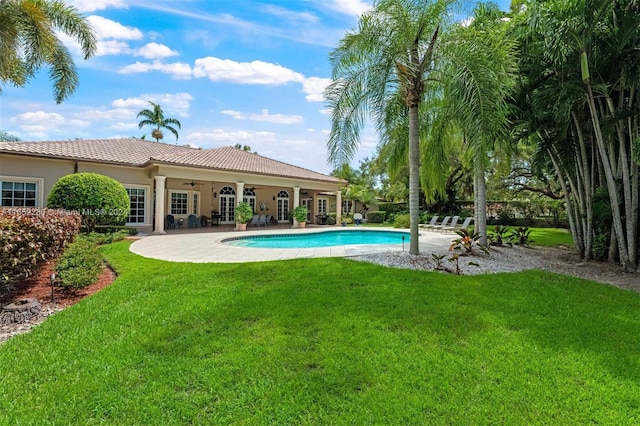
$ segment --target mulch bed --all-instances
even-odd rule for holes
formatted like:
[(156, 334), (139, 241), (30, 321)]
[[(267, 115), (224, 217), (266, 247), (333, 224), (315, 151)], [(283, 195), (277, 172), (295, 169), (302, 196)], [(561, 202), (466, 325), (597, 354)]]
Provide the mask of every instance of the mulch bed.
[(104, 271), (96, 282), (84, 288), (73, 291), (64, 290), (60, 287), (54, 287), (54, 293), (55, 301), (51, 301), (51, 286), (50, 275), (54, 273), (55, 261), (50, 261), (42, 266), (34, 275), (14, 286), (10, 293), (0, 296), (0, 306), (3, 306), (16, 300), (28, 298), (35, 298), (43, 305), (54, 304), (60, 307), (67, 307), (96, 292), (111, 284), (115, 280), (116, 276), (115, 272), (106, 266)]

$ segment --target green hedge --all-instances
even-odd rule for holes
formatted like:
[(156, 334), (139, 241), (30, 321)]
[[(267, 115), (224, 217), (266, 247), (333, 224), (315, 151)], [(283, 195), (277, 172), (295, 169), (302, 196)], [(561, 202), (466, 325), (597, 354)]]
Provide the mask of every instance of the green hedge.
[(383, 211), (372, 211), (367, 213), (366, 217), (367, 221), (367, 223), (383, 223), (387, 214)]
[(80, 229), (81, 225), (81, 217), (78, 213), (61, 210), (22, 208), (0, 208), (0, 291), (4, 291), (6, 286), (26, 278), (33, 274), (40, 264), (58, 256), (73, 239)]
[(101, 274), (104, 266), (104, 261), (102, 256), (98, 250), (98, 245), (92, 241), (86, 238), (79, 238), (69, 245), (60, 259), (56, 267), (56, 271), (62, 287), (76, 289), (85, 287), (97, 281)]

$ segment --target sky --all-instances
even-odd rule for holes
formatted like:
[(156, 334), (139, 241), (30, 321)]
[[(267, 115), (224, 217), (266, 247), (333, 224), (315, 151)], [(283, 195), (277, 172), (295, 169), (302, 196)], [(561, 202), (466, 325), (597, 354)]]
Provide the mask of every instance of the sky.
[[(98, 54), (86, 61), (79, 56), (79, 50), (73, 42), (61, 36), (74, 56), (80, 80), (79, 88), (62, 104), (55, 104), (51, 85), (46, 72), (40, 73), (23, 88), (5, 86), (0, 97), (0, 129), (27, 141), (113, 138), (151, 136), (151, 127), (138, 128), (138, 111), (150, 107), (148, 100), (160, 104), (167, 118), (177, 118), (181, 123), (178, 141), (169, 131), (165, 131), (165, 143), (211, 148), (241, 144), (264, 156), (323, 173), (329, 173), (333, 168), (327, 163), (326, 142), (330, 127), (330, 115), (322, 95), (323, 89), (330, 81), (331, 68), (328, 56), (346, 33), (356, 27), (359, 16), (372, 6), (370, 0), (68, 0), (85, 17), (94, 29), (98, 40)], [(375, 155), (377, 138), (372, 129), (366, 128), (362, 135), (360, 149), (351, 164), (357, 168), (361, 159)], [(509, 0), (498, 0), (497, 4), (504, 10), (508, 9)]]

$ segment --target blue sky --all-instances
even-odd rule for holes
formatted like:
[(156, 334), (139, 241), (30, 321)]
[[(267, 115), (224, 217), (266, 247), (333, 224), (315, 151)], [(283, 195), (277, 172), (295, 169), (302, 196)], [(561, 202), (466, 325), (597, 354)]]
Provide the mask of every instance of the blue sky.
[[(99, 39), (98, 54), (87, 62), (75, 56), (81, 84), (71, 98), (58, 106), (54, 101), (47, 74), (40, 74), (23, 88), (4, 87), (0, 100), (0, 129), (29, 141), (108, 138), (150, 135), (150, 128), (138, 129), (136, 114), (152, 100), (162, 106), (166, 117), (178, 118), (182, 125), (177, 143), (207, 148), (239, 144), (248, 145), (261, 155), (324, 173), (330, 172), (325, 145), (331, 120), (321, 95), (331, 73), (328, 55), (345, 33), (356, 26), (359, 15), (371, 6), (371, 0), (152, 0), (68, 0), (90, 21)], [(374, 154), (377, 142), (375, 134), (369, 130), (363, 133), (361, 147), (353, 163), (356, 167), (361, 159)], [(163, 142), (176, 144), (174, 136), (167, 131)], [(509, 0), (498, 0), (498, 4), (504, 9), (508, 8)], [(77, 48), (70, 43), (70, 50), (77, 52)]]

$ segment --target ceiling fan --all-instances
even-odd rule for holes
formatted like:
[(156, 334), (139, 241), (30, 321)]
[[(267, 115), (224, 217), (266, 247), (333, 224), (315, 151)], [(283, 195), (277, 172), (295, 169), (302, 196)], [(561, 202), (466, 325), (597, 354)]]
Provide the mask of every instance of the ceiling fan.
[(257, 189), (264, 189), (261, 187), (257, 187), (253, 186), (251, 187), (247, 187), (244, 189), (251, 191), (253, 191)]
[(185, 185), (191, 185), (189, 186), (193, 187), (197, 185), (204, 185), (201, 183), (194, 182), (193, 180), (190, 182), (186, 182), (182, 184)]

